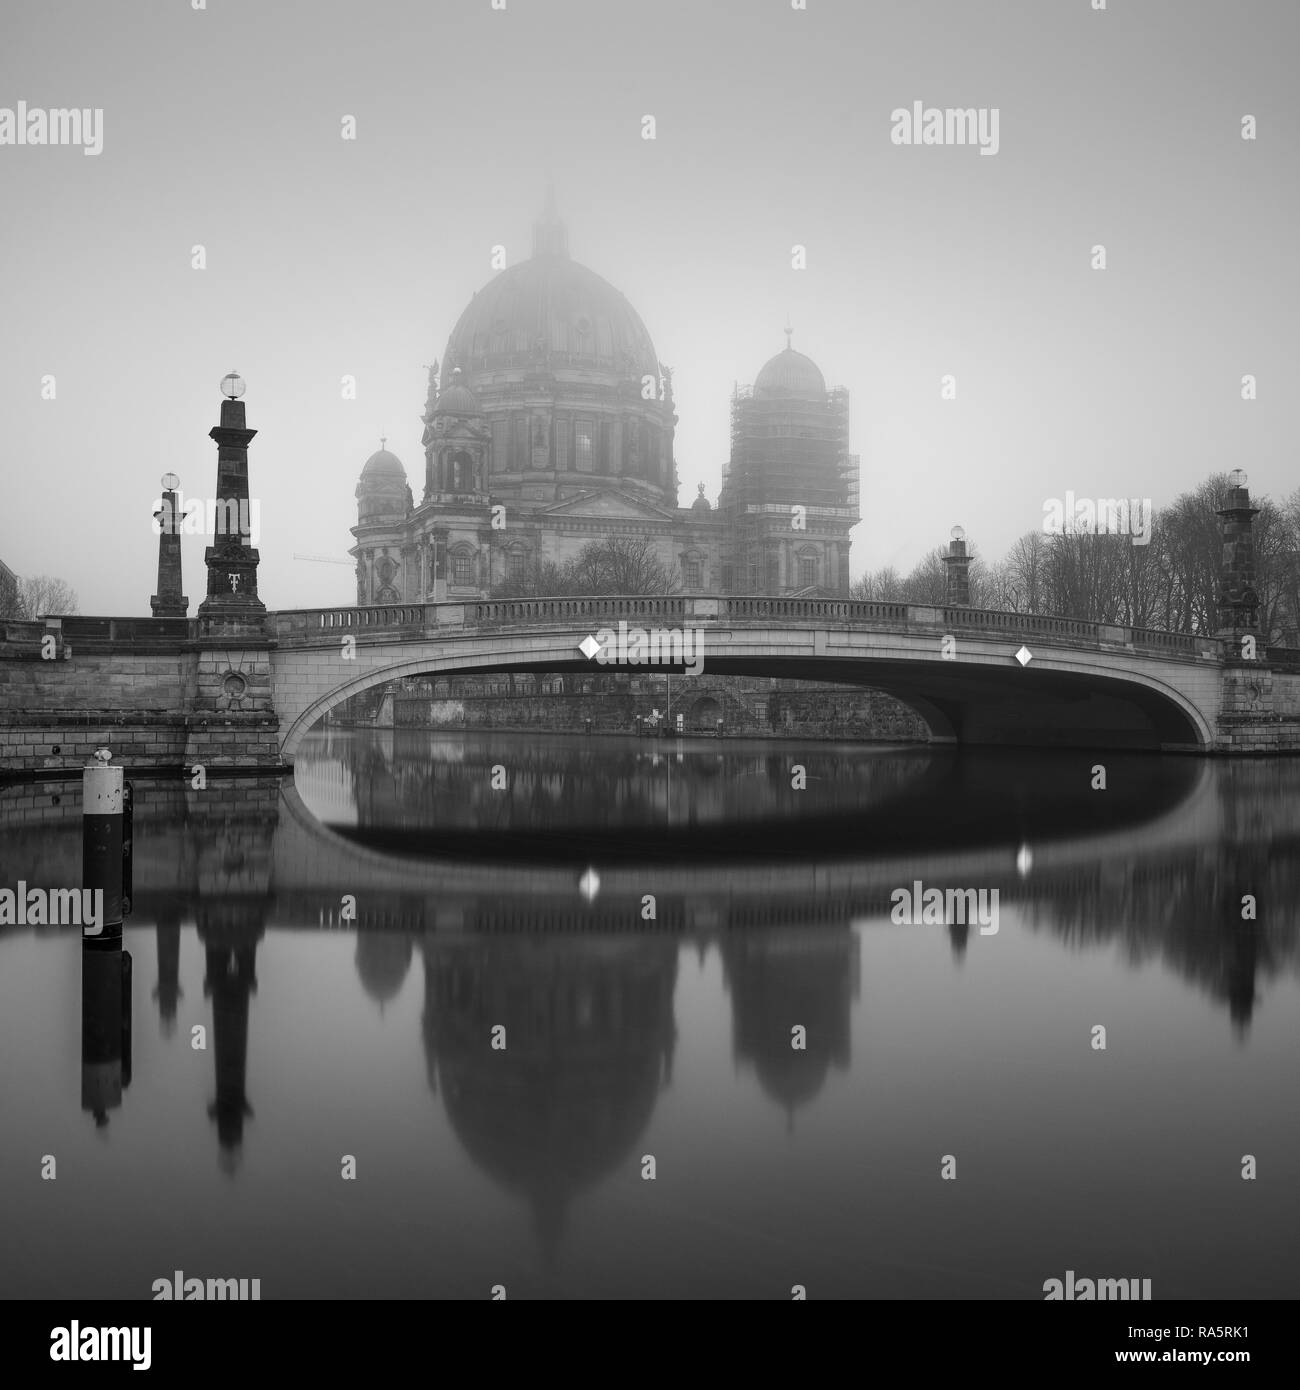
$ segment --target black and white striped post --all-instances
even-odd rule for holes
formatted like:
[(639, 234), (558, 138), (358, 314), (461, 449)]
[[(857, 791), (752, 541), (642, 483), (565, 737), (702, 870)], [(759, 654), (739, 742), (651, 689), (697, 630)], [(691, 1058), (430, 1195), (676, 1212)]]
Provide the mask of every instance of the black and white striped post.
[(111, 752), (103, 748), (95, 753), (96, 761), (83, 769), (82, 807), (83, 817), (83, 889), (102, 892), (102, 909), (95, 927), (83, 925), (83, 935), (88, 938), (120, 939), (123, 919), (124, 778), (123, 768), (110, 766)]
[(123, 916), (130, 911), (132, 834), (131, 785), (125, 782), (123, 768), (111, 766), (111, 750), (97, 750), (94, 762), (83, 769), (83, 888), (101, 895), (102, 910), (83, 915), (82, 983), (82, 1105), (101, 1127), (108, 1123), (108, 1112), (122, 1104), (122, 1092), (131, 1079), (131, 956), (122, 949)]

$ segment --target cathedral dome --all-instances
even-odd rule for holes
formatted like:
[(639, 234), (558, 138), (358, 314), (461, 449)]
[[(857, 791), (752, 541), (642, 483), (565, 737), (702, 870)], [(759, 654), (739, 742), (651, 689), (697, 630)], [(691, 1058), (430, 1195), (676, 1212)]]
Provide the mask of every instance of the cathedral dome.
[(562, 238), (544, 239), (540, 223), (533, 257), (501, 272), (471, 300), (452, 332), (444, 357), (470, 374), (502, 367), (526, 366), (550, 356), (554, 365), (593, 368), (623, 378), (651, 375), (658, 381), (659, 367), (653, 343), (642, 320), (625, 297), (600, 276), (567, 256)]
[(825, 380), (820, 370), (810, 358), (788, 346), (764, 365), (754, 383), (754, 395), (770, 396), (787, 396), (795, 398), (822, 401), (826, 395)]
[(701, 483), (698, 486), (698, 494), (691, 505), (691, 510), (696, 513), (709, 513), (713, 510), (705, 494), (705, 484)]

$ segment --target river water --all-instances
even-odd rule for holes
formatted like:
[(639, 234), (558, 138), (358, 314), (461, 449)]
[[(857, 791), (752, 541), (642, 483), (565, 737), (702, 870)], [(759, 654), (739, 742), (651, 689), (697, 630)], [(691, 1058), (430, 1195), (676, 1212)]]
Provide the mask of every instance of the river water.
[[(1300, 1287), (1300, 1123), (1295, 1102), (1300, 1026), (1300, 760), (1218, 761), (1137, 755), (976, 753), (861, 745), (402, 731), (315, 733), (290, 778), (136, 779), (134, 898), (120, 953), (84, 950), (77, 928), (0, 926), (0, 1296), (148, 1298), (158, 1278), (259, 1278), (262, 1297), (574, 1297), (828, 1297), (1041, 1298), (1050, 1278), (1147, 1278), (1155, 1298), (1292, 1298)], [(80, 886), (80, 785), (55, 782), (0, 787), (0, 888)], [(955, 897), (921, 912), (928, 888), (968, 890), (985, 915), (959, 922)], [(902, 892), (919, 899), (915, 922), (898, 921)]]

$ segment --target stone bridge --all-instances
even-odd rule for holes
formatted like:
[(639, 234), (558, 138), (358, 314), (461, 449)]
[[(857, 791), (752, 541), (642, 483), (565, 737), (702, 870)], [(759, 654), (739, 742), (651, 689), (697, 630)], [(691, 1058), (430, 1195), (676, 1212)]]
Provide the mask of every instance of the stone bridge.
[[(257, 627), (223, 634), (198, 619), (65, 617), (0, 625), (0, 771), (77, 770), (96, 746), (109, 746), (135, 766), (265, 768), (290, 765), (305, 733), (339, 702), (397, 677), (498, 672), (606, 672), (634, 667), (684, 673), (697, 655), (710, 676), (740, 674), (840, 682), (887, 691), (919, 711), (936, 742), (1043, 745), (1217, 753), (1300, 751), (1300, 651), (1259, 646), (1258, 659), (1247, 661), (1224, 639), (969, 608), (831, 599), (672, 595), (659, 597), (572, 597), (312, 609), (268, 613)], [(657, 655), (605, 666), (585, 655), (582, 642), (624, 624), (630, 634), (684, 634), (685, 650), (663, 646)]]

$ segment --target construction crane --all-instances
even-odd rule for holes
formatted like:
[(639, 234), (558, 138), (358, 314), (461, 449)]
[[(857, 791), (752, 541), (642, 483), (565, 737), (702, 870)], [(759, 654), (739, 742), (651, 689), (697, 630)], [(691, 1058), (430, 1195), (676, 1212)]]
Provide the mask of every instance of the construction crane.
[(299, 553), (295, 552), (292, 557), (296, 560), (302, 560), (346, 565), (352, 567), (355, 563), (353, 559)]

